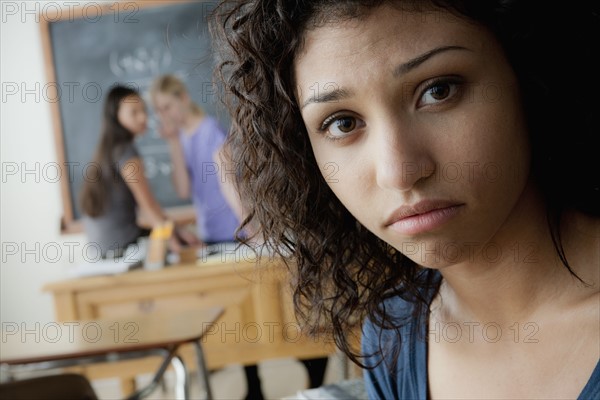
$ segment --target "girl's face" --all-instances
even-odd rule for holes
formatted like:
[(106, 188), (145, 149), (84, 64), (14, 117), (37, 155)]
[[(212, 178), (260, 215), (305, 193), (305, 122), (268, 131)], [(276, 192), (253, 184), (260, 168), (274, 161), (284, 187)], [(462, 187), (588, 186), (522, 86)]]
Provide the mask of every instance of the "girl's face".
[(138, 95), (131, 95), (124, 98), (120, 103), (117, 116), (119, 123), (135, 135), (141, 135), (147, 130), (147, 115), (144, 101)]
[(527, 185), (529, 170), (529, 150), (516, 79), (496, 39), (485, 29), (445, 12), (415, 13), (382, 6), (372, 12), (367, 18), (326, 25), (307, 32), (304, 46), (295, 60), (296, 96), (315, 156), (322, 173), (332, 190), (354, 217), (372, 232), (420, 265), (441, 267), (462, 261), (498, 238), (501, 228), (507, 224)]
[(182, 126), (185, 120), (186, 110), (189, 109), (188, 97), (181, 98), (168, 93), (159, 93), (154, 96), (154, 105), (157, 113), (161, 120), (165, 120), (177, 126)]

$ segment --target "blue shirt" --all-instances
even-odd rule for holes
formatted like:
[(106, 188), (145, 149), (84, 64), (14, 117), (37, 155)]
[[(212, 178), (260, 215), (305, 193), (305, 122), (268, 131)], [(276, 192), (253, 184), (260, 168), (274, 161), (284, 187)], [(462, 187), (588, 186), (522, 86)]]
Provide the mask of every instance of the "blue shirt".
[[(363, 331), (362, 350), (365, 355), (373, 354), (378, 351), (380, 342), (383, 352), (383, 361), (373, 369), (364, 369), (364, 375), (366, 388), (369, 399), (427, 399), (428, 391), (427, 364), (427, 345), (428, 307), (424, 307), (418, 326), (411, 317), (414, 309), (414, 304), (397, 297), (385, 302), (387, 312), (395, 318), (402, 319), (408, 318), (409, 322), (400, 327), (401, 346), (399, 345), (396, 332), (391, 330), (383, 330), (368, 320), (364, 324)], [(600, 399), (600, 361), (599, 361), (586, 385), (578, 398), (579, 400)], [(374, 366), (382, 357), (379, 353), (365, 359), (365, 365)], [(437, 292), (431, 290), (426, 297), (429, 304)], [(399, 356), (394, 364), (394, 350)]]
[(220, 126), (217, 120), (206, 115), (191, 135), (180, 132), (179, 138), (182, 146), (191, 185), (192, 199), (194, 204), (197, 220), (198, 234), (204, 242), (224, 242), (233, 240), (235, 230), (239, 224), (237, 219), (222, 194), (219, 181), (225, 178), (225, 174), (234, 172), (225, 170), (223, 166), (214, 161), (214, 156), (226, 139), (226, 134)]

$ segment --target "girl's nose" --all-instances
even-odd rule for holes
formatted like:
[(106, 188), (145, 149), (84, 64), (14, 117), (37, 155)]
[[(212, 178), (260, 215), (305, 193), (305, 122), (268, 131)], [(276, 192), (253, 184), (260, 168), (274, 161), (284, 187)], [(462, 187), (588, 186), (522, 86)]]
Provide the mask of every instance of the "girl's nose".
[(404, 191), (409, 191), (421, 180), (435, 174), (435, 164), (427, 144), (427, 136), (423, 134), (414, 126), (395, 121), (381, 125), (377, 132), (371, 135), (373, 142), (373, 158), (375, 165), (376, 182), (380, 188)]

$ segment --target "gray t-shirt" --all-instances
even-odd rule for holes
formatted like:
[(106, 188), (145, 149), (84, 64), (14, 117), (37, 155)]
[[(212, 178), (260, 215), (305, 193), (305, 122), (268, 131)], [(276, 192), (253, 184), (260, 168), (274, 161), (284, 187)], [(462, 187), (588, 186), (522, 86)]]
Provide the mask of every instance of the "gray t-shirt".
[[(84, 228), (90, 244), (98, 248), (104, 258), (110, 250), (114, 255), (120, 255), (130, 243), (134, 243), (143, 231), (136, 225), (136, 203), (132, 193), (125, 182), (121, 172), (125, 166), (124, 174), (126, 179), (129, 172), (134, 173), (133, 164), (127, 168), (128, 163), (134, 158), (138, 158), (139, 154), (132, 142), (116, 148), (113, 154), (114, 163), (109, 170), (102, 170), (102, 174), (110, 180), (109, 198), (103, 215), (96, 217), (84, 215), (83, 220)], [(89, 257), (94, 258), (90, 251)]]

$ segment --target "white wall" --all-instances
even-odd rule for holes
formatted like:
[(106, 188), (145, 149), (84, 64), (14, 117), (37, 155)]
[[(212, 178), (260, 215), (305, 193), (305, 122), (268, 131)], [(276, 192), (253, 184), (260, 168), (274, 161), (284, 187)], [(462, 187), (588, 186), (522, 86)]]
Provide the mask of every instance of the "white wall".
[[(48, 282), (66, 278), (71, 257), (75, 262), (82, 260), (83, 235), (60, 235), (60, 222), (62, 211), (60, 182), (54, 182), (54, 171), (51, 167), (57, 160), (49, 105), (40, 91), (23, 96), (22, 88), (33, 90), (38, 84), (41, 89), (47, 83), (45, 73), (39, 25), (34, 14), (26, 14), (24, 10), (42, 10), (46, 2), (1, 1), (0, 6), (1, 10), (0, 39), (0, 77), (2, 84), (2, 97), (0, 105), (0, 149), (2, 170), (0, 195), (1, 253), (0, 280), (0, 322), (31, 323), (49, 321), (55, 318), (51, 295), (41, 292), (41, 287)], [(23, 169), (33, 170), (37, 167), (39, 172), (23, 174)], [(20, 93), (11, 95), (16, 83)], [(16, 167), (17, 173), (11, 174)]]

